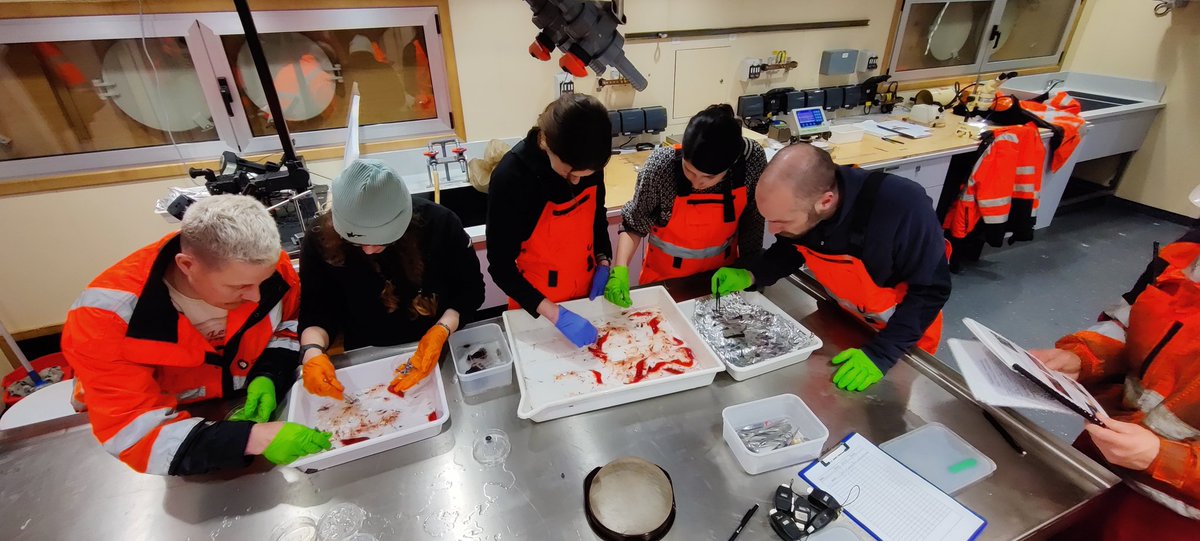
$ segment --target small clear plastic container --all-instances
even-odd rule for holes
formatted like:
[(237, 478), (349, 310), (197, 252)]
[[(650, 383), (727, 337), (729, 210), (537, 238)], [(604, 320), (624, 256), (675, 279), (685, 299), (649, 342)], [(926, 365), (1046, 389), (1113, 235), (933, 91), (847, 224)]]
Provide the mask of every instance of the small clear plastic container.
[[(819, 456), (829, 434), (825, 426), (799, 397), (791, 394), (783, 394), (759, 400), (728, 407), (722, 411), (724, 439), (741, 467), (748, 473), (753, 475), (813, 460)], [(797, 436), (804, 440), (800, 443), (768, 451), (754, 452), (747, 448), (737, 433), (737, 428), (779, 418), (788, 418), (797, 430)]]
[(269, 536), (271, 541), (317, 541), (317, 523), (310, 516), (295, 516), (281, 523), (274, 528)]
[[(504, 333), (498, 324), (485, 324), (460, 330), (452, 335), (449, 340), (452, 358), (461, 389), (465, 396), (473, 396), (492, 389), (512, 384), (512, 357)], [(486, 364), (487, 368), (467, 373), (475, 365)]]
[(351, 503), (342, 503), (336, 505), (326, 512), (319, 521), (317, 532), (319, 541), (344, 541), (357, 533), (366, 517), (366, 512), (360, 507)]
[(882, 450), (946, 493), (952, 495), (989, 476), (996, 470), (996, 463), (941, 423), (929, 423), (879, 445)]
[(830, 135), (827, 141), (832, 144), (840, 144), (851, 143), (860, 141), (864, 138), (865, 130), (861, 126), (849, 124), (833, 125), (829, 127)]

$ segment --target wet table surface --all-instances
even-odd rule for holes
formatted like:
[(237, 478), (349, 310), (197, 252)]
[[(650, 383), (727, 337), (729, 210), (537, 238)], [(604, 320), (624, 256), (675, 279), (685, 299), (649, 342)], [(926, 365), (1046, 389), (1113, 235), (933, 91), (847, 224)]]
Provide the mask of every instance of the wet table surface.
[[(832, 387), (830, 358), (844, 348), (862, 345), (871, 332), (793, 278), (765, 290), (766, 295), (825, 341), (808, 361), (739, 383), (722, 373), (707, 387), (541, 423), (516, 418), (519, 395), (516, 384), (475, 397), (463, 398), (448, 359), (440, 366), (449, 397), (451, 420), (436, 437), (312, 474), (272, 467), (260, 458), (249, 470), (188, 478), (170, 478), (136, 474), (101, 450), (81, 416), (0, 433), (0, 521), (5, 539), (91, 539), (266, 540), (276, 526), (297, 516), (319, 517), (334, 504), (351, 501), (370, 513), (361, 531), (383, 539), (595, 539), (582, 512), (582, 480), (594, 468), (621, 456), (638, 456), (665, 467), (673, 479), (679, 513), (667, 539), (727, 539), (749, 506), (761, 506), (739, 539), (777, 539), (766, 519), (774, 487), (795, 480), (799, 465), (752, 476), (741, 470), (721, 436), (721, 410), (727, 406), (784, 393), (799, 395), (830, 430), (829, 446), (855, 430), (878, 444), (932, 421), (944, 424), (997, 463), (997, 472), (955, 496), (990, 522), (980, 539), (1036, 537), (1060, 516), (1096, 496), (1117, 481), (1112, 474), (1037, 428), (1003, 411), (995, 412), (1030, 453), (1022, 458), (986, 423), (955, 374), (928, 355), (910, 356), (893, 368), (882, 382), (863, 393), (847, 393)], [(487, 429), (503, 429), (511, 440), (512, 450), (503, 466), (484, 467), (472, 457), (472, 441)], [(399, 348), (369, 348), (349, 353), (337, 362), (350, 365), (385, 356)], [(701, 282), (671, 284), (676, 301), (703, 294)], [(838, 521), (856, 530), (862, 539), (871, 538), (843, 517)]]

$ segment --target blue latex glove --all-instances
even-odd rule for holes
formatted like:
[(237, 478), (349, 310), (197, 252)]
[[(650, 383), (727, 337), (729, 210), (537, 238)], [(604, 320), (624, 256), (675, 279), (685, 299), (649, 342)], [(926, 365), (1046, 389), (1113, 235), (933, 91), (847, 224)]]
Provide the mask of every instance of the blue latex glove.
[(598, 338), (598, 331), (588, 320), (564, 308), (559, 307), (559, 313), (556, 328), (569, 340), (577, 347), (581, 347), (593, 345)]
[(610, 275), (610, 265), (598, 265), (592, 279), (589, 295), (589, 300), (594, 300), (598, 297), (603, 295)]

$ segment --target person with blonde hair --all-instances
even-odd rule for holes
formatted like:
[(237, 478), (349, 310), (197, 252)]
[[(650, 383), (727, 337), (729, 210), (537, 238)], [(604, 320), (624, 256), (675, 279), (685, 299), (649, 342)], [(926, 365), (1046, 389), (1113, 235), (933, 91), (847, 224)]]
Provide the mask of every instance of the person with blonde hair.
[[(93, 280), (69, 310), (62, 337), (63, 353), (75, 371), (76, 401), (87, 410), (95, 436), (105, 450), (138, 472), (165, 475), (200, 474), (219, 468), (247, 466), (253, 455), (262, 455), (274, 464), (286, 464), (302, 456), (330, 448), (329, 435), (295, 423), (269, 422), (293, 381), (298, 358), (297, 315), (299, 308), (299, 280), (286, 253), (282, 252), (276, 224), (262, 204), (247, 196), (220, 195), (204, 198), (187, 209), (179, 232), (174, 232), (126, 257)], [(179, 407), (205, 400), (228, 398), (244, 392), (247, 397), (243, 410), (226, 421), (197, 418)]]

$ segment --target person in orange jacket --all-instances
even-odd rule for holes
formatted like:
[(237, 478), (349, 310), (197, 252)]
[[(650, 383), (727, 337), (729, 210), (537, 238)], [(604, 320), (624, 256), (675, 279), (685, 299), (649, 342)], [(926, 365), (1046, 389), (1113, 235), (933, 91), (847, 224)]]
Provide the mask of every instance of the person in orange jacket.
[(1054, 349), (1032, 352), (1049, 367), (1083, 383), (1112, 417), (1103, 419), (1108, 428), (1090, 424), (1085, 427), (1088, 437), (1076, 443), (1089, 453), (1107, 462), (1125, 481), (1125, 487), (1116, 490), (1111, 507), (1099, 510), (1099, 516), (1068, 536), (1080, 539), (1193, 539), (1200, 528), (1200, 367), (1200, 340), (1196, 331), (1200, 326), (1200, 229), (1193, 229), (1178, 241), (1162, 249), (1133, 288), (1092, 327), (1059, 339)]
[[(330, 448), (329, 435), (295, 423), (268, 422), (293, 382), (298, 359), (297, 322), (299, 283), (288, 256), (281, 249), (277, 225), (260, 202), (246, 196), (220, 195), (199, 200), (186, 211), (179, 233), (171, 233), (125, 258), (95, 278), (70, 309), (62, 336), (62, 351), (76, 373), (76, 399), (87, 409), (94, 434), (105, 450), (139, 472), (164, 475), (200, 474), (219, 468), (249, 465), (252, 455), (262, 455), (275, 464), (286, 464), (302, 456)], [(244, 391), (248, 399), (240, 412), (226, 421), (196, 418), (178, 407), (200, 401), (231, 397)]]

